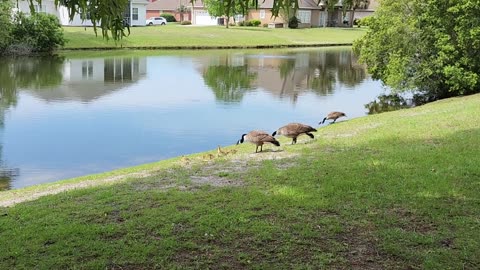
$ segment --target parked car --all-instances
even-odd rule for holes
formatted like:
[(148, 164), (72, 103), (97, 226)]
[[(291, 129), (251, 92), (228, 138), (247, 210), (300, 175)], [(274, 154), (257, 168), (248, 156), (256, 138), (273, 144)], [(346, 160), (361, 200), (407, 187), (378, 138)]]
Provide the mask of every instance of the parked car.
[(147, 26), (158, 25), (165, 25), (167, 24), (167, 20), (163, 17), (151, 17), (145, 21)]

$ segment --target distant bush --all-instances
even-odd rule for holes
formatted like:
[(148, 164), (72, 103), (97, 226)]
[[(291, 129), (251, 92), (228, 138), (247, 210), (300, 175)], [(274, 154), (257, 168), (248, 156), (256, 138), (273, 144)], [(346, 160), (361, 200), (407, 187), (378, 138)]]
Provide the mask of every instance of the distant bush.
[(186, 20), (184, 21), (183, 21), (179, 24), (184, 25), (191, 25), (192, 24), (191, 21)]
[(176, 22), (176, 20), (174, 16), (174, 15), (168, 13), (167, 13), (160, 14), (160, 17), (162, 17), (166, 19), (168, 23), (169, 22)]
[(65, 42), (63, 31), (58, 18), (53, 15), (42, 13), (36, 13), (30, 16), (26, 16), (20, 12), (16, 17), (12, 31), (13, 40), (9, 47), (11, 48), (11, 53), (18, 53), (22, 52), (25, 53), (29, 51), (38, 52), (51, 52), (58, 47), (64, 46)]
[(294, 29), (298, 28), (300, 21), (297, 17), (294, 16), (290, 18), (288, 22), (288, 28)]
[(358, 19), (358, 18), (354, 20), (353, 24), (359, 26), (357, 27), (365, 26), (369, 26), (372, 21), (373, 20), (374, 20), (373, 16), (367, 16), (365, 17), (364, 17), (360, 19)]
[(236, 26), (236, 24), (234, 23), (229, 23), (229, 26)]
[(262, 21), (255, 19), (251, 20), (242, 22), (239, 22), (238, 26), (251, 26), (249, 27), (255, 26), (255, 27), (260, 25)]
[(264, 23), (263, 26), (264, 27), (268, 27), (268, 23)]
[(252, 25), (253, 26), (257, 27), (258, 26), (261, 24), (261, 21), (257, 19), (254, 19), (250, 21)]

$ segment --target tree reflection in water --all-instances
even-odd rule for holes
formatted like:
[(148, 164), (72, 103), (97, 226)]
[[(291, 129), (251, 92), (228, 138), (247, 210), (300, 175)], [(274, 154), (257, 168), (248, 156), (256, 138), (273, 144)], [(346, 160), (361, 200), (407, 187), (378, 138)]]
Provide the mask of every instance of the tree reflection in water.
[[(37, 89), (58, 86), (63, 80), (62, 70), (64, 59), (58, 56), (48, 57), (24, 57), (4, 58), (0, 59), (1, 63), (0, 68), (0, 132), (3, 133), (5, 112), (11, 107), (17, 106), (17, 90), (24, 88), (30, 88)], [(19, 169), (15, 168), (9, 168), (7, 164), (3, 161), (2, 154), (2, 145), (0, 140), (0, 191), (10, 189), (12, 181), (15, 177), (19, 175)]]
[(357, 59), (351, 50), (317, 50), (312, 51), (283, 52), (253, 55), (246, 53), (241, 55), (237, 54), (225, 54), (209, 60), (215, 64), (209, 64), (204, 68), (203, 75), (204, 81), (213, 91), (217, 100), (224, 102), (239, 102), (247, 91), (257, 87), (280, 97), (290, 97), (294, 104), (301, 93), (314, 93), (321, 96), (333, 94), (339, 83), (352, 89), (367, 78), (366, 67), (357, 63)]
[(368, 108), (368, 114), (374, 114), (391, 111), (412, 107), (413, 106), (412, 102), (397, 94), (384, 94), (377, 97), (378, 101), (376, 100), (364, 105), (367, 110)]
[(252, 82), (256, 79), (256, 74), (248, 71), (248, 67), (246, 65), (238, 66), (231, 66), (227, 64), (225, 65), (209, 66), (203, 74), (205, 84), (213, 90), (216, 100), (229, 103), (234, 102), (240, 102), (242, 99), (245, 92), (252, 89)]

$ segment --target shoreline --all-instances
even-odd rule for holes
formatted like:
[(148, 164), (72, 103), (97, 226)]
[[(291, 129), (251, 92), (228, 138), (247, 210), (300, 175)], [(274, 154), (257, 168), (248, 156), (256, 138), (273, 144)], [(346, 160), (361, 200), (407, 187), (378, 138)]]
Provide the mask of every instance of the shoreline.
[(320, 43), (318, 44), (289, 44), (267, 45), (249, 45), (241, 46), (243, 45), (221, 46), (130, 46), (108, 47), (84, 47), (64, 48), (56, 50), (58, 51), (75, 51), (98, 50), (120, 50), (124, 49), (131, 50), (202, 50), (243, 49), (270, 49), (293, 48), (303, 48), (326, 47), (337, 47), (352, 46), (354, 43)]

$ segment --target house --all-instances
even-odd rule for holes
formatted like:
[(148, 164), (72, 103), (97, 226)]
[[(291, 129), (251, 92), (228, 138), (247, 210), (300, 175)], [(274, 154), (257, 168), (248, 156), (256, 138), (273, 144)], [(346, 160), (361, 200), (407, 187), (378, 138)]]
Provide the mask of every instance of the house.
[[(54, 15), (58, 17), (61, 25), (66, 26), (93, 26), (92, 22), (88, 18), (88, 13), (86, 20), (82, 20), (80, 14), (76, 14), (71, 21), (68, 15), (68, 11), (66, 7), (61, 5), (57, 8), (55, 5), (54, 0), (42, 0), (40, 4), (33, 5), (36, 12), (41, 12), (50, 14)], [(146, 0), (131, 0), (125, 10), (125, 20), (129, 25), (134, 26), (146, 26), (146, 7), (149, 2)], [(29, 1), (25, 0), (19, 0), (17, 4), (17, 10), (25, 13), (30, 15), (30, 10)]]
[[(168, 13), (173, 15), (177, 21), (186, 21), (184, 20), (192, 21), (191, 14), (190, 8), (191, 10), (191, 4), (190, 0), (160, 0), (158, 1), (153, 1), (149, 3), (146, 7), (147, 18), (153, 17), (157, 17), (164, 13)], [(183, 13), (182, 10), (182, 5), (183, 7)]]
[[(378, 6), (378, 0), (370, 0), (369, 5), (365, 8), (360, 8), (353, 11), (348, 9), (344, 14), (342, 8), (342, 0), (338, 2), (333, 10), (328, 10), (324, 0), (299, 0), (299, 8), (295, 16), (300, 20), (300, 27), (325, 27), (327, 26), (336, 27), (347, 26), (343, 23), (352, 13), (355, 20), (372, 14)], [(183, 5), (188, 8), (187, 13), (182, 14), (189, 17), (194, 25), (218, 25), (218, 18), (211, 16), (206, 9), (201, 0), (196, 0), (192, 3), (188, 0), (158, 0), (150, 3), (147, 7), (147, 17), (156, 16), (162, 13), (171, 13), (179, 20), (179, 16), (178, 8)], [(281, 11), (279, 17), (273, 17), (271, 12), (274, 0), (258, 0), (258, 9), (252, 8), (244, 18), (242, 15), (235, 16), (236, 22), (240, 21), (256, 19), (261, 21), (261, 25), (273, 23), (286, 25), (290, 16)]]
[[(343, 26), (344, 19), (342, 7), (342, 0), (339, 1), (335, 6), (334, 10), (327, 10), (325, 0), (318, 1), (316, 0), (299, 0), (299, 8), (297, 11), (296, 16), (300, 21), (300, 27), (322, 27), (331, 26), (336, 27)], [(260, 20), (262, 24), (277, 23), (287, 23), (288, 19), (285, 13), (280, 12), (279, 18), (272, 17), (273, 0), (266, 0), (259, 3), (258, 9), (251, 9), (246, 19), (247, 20), (256, 19)], [(370, 0), (367, 8), (359, 9), (355, 10), (354, 17), (356, 19), (371, 15), (379, 5), (376, 0)], [(345, 15), (346, 19), (352, 11), (348, 10)]]
[[(202, 0), (195, 0), (193, 4), (190, 0), (156, 0), (158, 1), (153, 1), (147, 5), (147, 17), (151, 17), (158, 16), (163, 13), (169, 13), (175, 16), (177, 21), (182, 21), (182, 14), (183, 16), (183, 20), (190, 20), (192, 24), (199, 25), (217, 25), (217, 18), (210, 15), (204, 6)], [(182, 6), (185, 7), (186, 11), (185, 13), (181, 13), (178, 9)]]

